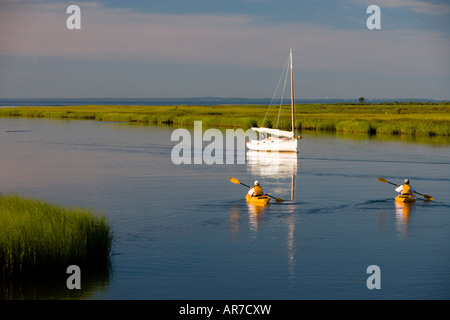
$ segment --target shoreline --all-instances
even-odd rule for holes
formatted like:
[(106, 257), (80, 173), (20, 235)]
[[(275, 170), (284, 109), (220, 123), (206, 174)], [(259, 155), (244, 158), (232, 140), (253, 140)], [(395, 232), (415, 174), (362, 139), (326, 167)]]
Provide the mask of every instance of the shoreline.
[[(372, 135), (387, 134), (396, 135), (435, 136), (450, 137), (450, 102), (408, 103), (358, 104), (354, 103), (344, 104), (295, 104), (295, 126), (298, 131), (325, 131), (349, 133), (366, 133)], [(0, 108), (0, 117), (43, 118), (124, 122), (148, 125), (163, 125), (192, 126), (195, 121), (202, 121), (205, 127), (240, 128), (245, 129), (261, 125), (264, 118), (270, 119), (274, 114), (278, 114), (279, 106), (255, 105), (182, 105), (160, 106), (126, 105), (84, 105), (82, 106), (28, 106), (6, 107)], [(285, 123), (289, 120), (287, 116), (289, 106), (283, 106), (281, 124)]]

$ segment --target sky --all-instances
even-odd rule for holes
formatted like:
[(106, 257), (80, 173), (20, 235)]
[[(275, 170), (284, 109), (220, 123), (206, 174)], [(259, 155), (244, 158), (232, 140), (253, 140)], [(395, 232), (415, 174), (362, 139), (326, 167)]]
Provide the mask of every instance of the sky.
[[(314, 1), (288, 0), (153, 0), (104, 1), (0, 0), (0, 98), (179, 98), (212, 96), (217, 97), (272, 98), (291, 47), (293, 52), (296, 99), (336, 98), (341, 99), (391, 99), (416, 98), (450, 100), (450, 2), (438, 0), (320, 0)], [(380, 29), (369, 29), (366, 23), (373, 13), (366, 11), (371, 4), (380, 7)], [(66, 22), (73, 18), (71, 12), (65, 13), (71, 4), (80, 7), (80, 29), (68, 29)]]

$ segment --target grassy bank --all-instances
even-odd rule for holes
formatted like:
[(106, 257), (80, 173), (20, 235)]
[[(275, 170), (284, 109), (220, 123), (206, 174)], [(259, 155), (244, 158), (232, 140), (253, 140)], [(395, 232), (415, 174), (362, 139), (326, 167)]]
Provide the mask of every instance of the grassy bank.
[(0, 195), (0, 261), (1, 271), (0, 276), (11, 278), (39, 273), (65, 273), (68, 266), (73, 264), (78, 266), (84, 271), (103, 265), (108, 261), (112, 238), (111, 230), (104, 216), (100, 216), (86, 209), (75, 208), (69, 209), (56, 205), (50, 204), (40, 200), (30, 199), (14, 195)]
[[(450, 103), (394, 103), (386, 104), (297, 104), (295, 110), (295, 125), (298, 130), (310, 130), (348, 132), (378, 134), (397, 134), (441, 136), (450, 136)], [(204, 127), (225, 127), (246, 129), (255, 126), (260, 126), (268, 110), (267, 106), (259, 105), (186, 106), (95, 106), (33, 107), (0, 108), (0, 116), (7, 117), (18, 117), (95, 120), (99, 121), (132, 122), (153, 125), (167, 125), (192, 126), (194, 121), (201, 120)], [(289, 105), (282, 108), (282, 116), (280, 122), (287, 130), (290, 126), (290, 116)], [(278, 107), (272, 107), (267, 114), (265, 126), (272, 124), (278, 113)]]
[(296, 123), (296, 127), (300, 129), (315, 130), (329, 130), (341, 132), (366, 133), (375, 134), (401, 134), (423, 136), (421, 135), (434, 136), (450, 136), (450, 103), (440, 103), (438, 104), (394, 104), (372, 105), (333, 105), (321, 106), (317, 105), (311, 106), (304, 106), (304, 112), (298, 115)]

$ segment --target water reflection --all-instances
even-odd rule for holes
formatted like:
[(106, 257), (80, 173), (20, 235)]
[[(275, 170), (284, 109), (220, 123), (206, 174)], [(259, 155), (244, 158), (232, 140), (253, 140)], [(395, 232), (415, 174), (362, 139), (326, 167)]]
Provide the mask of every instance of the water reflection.
[(81, 289), (68, 290), (66, 282), (70, 274), (53, 276), (49, 275), (13, 280), (10, 281), (0, 278), (0, 300), (51, 300), (74, 299), (104, 299), (110, 283), (110, 267), (105, 270), (99, 270), (92, 273), (81, 273)]
[(256, 204), (247, 203), (248, 212), (249, 220), (249, 229), (252, 231), (256, 232), (258, 231), (258, 227), (262, 220), (264, 214), (268, 207), (268, 205), (254, 205)]
[[(293, 202), (295, 195), (295, 184), (297, 171), (300, 167), (300, 165), (297, 153), (285, 153), (248, 151), (246, 155), (247, 170), (253, 175), (258, 177), (262, 177), (272, 185), (275, 184), (277, 187), (272, 190), (277, 194), (287, 194), (286, 190), (289, 189), (290, 198), (291, 202), (286, 203), (288, 215), (286, 220), (287, 224), (287, 239), (286, 243), (287, 249), (287, 254), (288, 278), (291, 288), (294, 284), (296, 264), (295, 234), (296, 218), (295, 210), (297, 205)], [(258, 227), (262, 220), (267, 207), (265, 206), (256, 206), (252, 204), (247, 204), (250, 221), (250, 229), (253, 231), (258, 231)]]
[(295, 278), (295, 271), (296, 263), (295, 252), (296, 254), (295, 245), (295, 236), (294, 238), (295, 227), (296, 217), (292, 209), (292, 212), (289, 217), (288, 220), (288, 239), (287, 243), (288, 253), (288, 258), (289, 278), (289, 282), (291, 287), (293, 287), (294, 282)]
[[(295, 277), (296, 261), (295, 234), (296, 220), (294, 196), (296, 173), (300, 166), (297, 153), (276, 153), (266, 152), (248, 151), (246, 155), (247, 170), (257, 179), (261, 178), (266, 185), (270, 185), (270, 190), (265, 190), (271, 194), (285, 194), (289, 192), (291, 201), (288, 200), (283, 203), (283, 211), (288, 213), (285, 221), (287, 224), (286, 233), (287, 237), (286, 241), (288, 274), (288, 280), (291, 287), (294, 285)], [(275, 203), (267, 205), (258, 205), (246, 202), (248, 218), (248, 227), (252, 238), (260, 229), (265, 216), (270, 212), (279, 212), (274, 207), (281, 204)], [(233, 206), (230, 211), (230, 223), (231, 233), (236, 234), (239, 230), (240, 206)]]
[(409, 225), (409, 221), (411, 213), (414, 209), (415, 208), (414, 203), (397, 203), (396, 201), (395, 205), (396, 223), (396, 229), (399, 237), (405, 238), (408, 237)]
[(299, 164), (298, 155), (295, 153), (262, 152), (255, 151), (248, 151), (246, 155), (246, 161), (248, 170), (254, 175), (260, 176), (282, 178), (287, 178), (292, 176), (297, 171)]
[(434, 136), (426, 135), (398, 134), (376, 134), (347, 132), (320, 132), (316, 131), (315, 134), (318, 135), (325, 135), (354, 140), (364, 140), (371, 139), (371, 140), (388, 142), (395, 141), (405, 143), (414, 144), (441, 145), (445, 147), (450, 144), (450, 140), (448, 136), (438, 135)]
[(240, 215), (238, 206), (232, 206), (231, 210), (230, 211), (230, 226), (231, 232), (235, 234), (236, 233), (239, 231), (239, 219)]
[[(264, 177), (265, 181), (269, 181), (272, 186), (271, 192), (275, 194), (286, 194), (289, 187), (290, 200), (294, 200), (294, 195), (296, 174), (300, 167), (298, 156), (298, 154), (294, 153), (261, 152), (255, 151), (248, 151), (246, 155), (247, 170), (254, 176), (259, 177)], [(290, 179), (289, 183), (286, 181)]]

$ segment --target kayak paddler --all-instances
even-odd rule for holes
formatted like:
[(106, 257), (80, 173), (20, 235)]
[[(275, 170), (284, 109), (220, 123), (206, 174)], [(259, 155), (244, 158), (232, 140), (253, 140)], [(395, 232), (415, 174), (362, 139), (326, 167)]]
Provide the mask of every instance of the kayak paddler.
[(254, 186), (249, 189), (248, 194), (253, 197), (256, 197), (265, 195), (265, 193), (260, 184), (258, 180), (257, 179), (254, 183)]
[(403, 195), (411, 195), (416, 191), (410, 186), (410, 182), (409, 179), (405, 179), (404, 182), (404, 184), (397, 187), (395, 190)]

